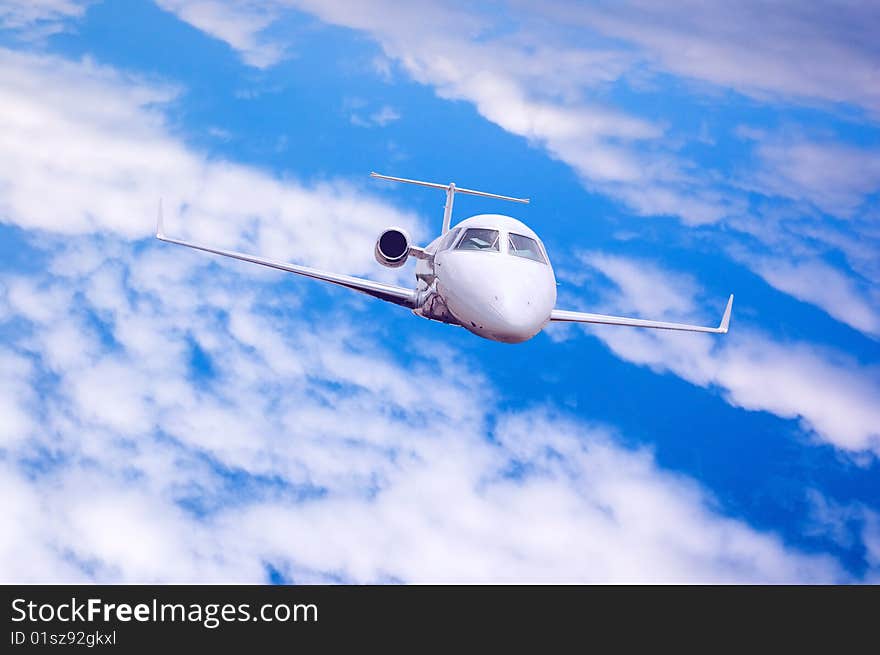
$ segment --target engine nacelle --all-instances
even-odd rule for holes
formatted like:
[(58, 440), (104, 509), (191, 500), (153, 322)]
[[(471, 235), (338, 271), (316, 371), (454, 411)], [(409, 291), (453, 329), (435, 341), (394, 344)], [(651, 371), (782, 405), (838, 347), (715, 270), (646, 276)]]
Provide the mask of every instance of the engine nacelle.
[(409, 255), (410, 243), (410, 238), (407, 232), (401, 228), (391, 227), (384, 230), (380, 235), (377, 240), (375, 248), (375, 257), (378, 262), (384, 266), (394, 268), (403, 266)]

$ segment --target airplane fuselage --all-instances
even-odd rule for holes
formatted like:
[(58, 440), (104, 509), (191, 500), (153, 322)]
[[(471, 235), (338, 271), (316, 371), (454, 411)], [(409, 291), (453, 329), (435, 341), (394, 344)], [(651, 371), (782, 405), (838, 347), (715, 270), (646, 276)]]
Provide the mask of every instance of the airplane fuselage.
[(478, 336), (507, 343), (518, 343), (530, 339), (546, 326), (556, 303), (556, 283), (555, 276), (544, 246), (534, 232), (519, 220), (498, 214), (482, 214), (464, 220), (436, 239), (424, 249), (425, 257), (418, 260), (416, 268), (419, 304), (413, 311), (420, 316), (462, 326)]

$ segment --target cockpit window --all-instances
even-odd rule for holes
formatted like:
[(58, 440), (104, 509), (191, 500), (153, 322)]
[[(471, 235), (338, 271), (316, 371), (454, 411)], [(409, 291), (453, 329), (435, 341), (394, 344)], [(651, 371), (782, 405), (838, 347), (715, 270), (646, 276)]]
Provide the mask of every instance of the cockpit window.
[(508, 242), (508, 250), (510, 254), (529, 259), (542, 263), (546, 263), (545, 259), (537, 242), (532, 238), (511, 233), (510, 232)]
[(455, 240), (460, 231), (460, 228), (455, 228), (450, 230), (446, 235), (441, 241), (437, 249), (437, 253), (438, 252), (445, 250), (450, 247)]
[(456, 249), (459, 250), (478, 250), (499, 252), (499, 233), (497, 230), (477, 228), (468, 228)]

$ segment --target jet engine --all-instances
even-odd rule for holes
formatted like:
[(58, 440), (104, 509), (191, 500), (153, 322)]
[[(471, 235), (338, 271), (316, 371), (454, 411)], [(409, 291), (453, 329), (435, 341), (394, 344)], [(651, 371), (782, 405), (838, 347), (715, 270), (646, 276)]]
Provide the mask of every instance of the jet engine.
[(397, 227), (390, 227), (383, 231), (378, 238), (375, 247), (375, 257), (378, 262), (384, 266), (394, 268), (402, 266), (406, 261), (409, 255), (410, 243), (410, 238), (407, 232)]

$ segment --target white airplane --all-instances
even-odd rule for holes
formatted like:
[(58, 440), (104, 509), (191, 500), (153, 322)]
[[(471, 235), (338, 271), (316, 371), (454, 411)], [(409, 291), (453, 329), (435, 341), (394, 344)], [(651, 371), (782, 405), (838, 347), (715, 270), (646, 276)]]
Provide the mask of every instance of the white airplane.
[(240, 253), (217, 249), (168, 237), (164, 235), (161, 202), (156, 235), (159, 240), (302, 275), (345, 287), (409, 308), (418, 316), (462, 327), (481, 337), (507, 343), (519, 343), (530, 339), (551, 322), (591, 323), (727, 334), (734, 295), (730, 296), (718, 328), (571, 311), (556, 308), (556, 279), (545, 248), (538, 236), (520, 220), (497, 214), (475, 215), (450, 228), (455, 193), (461, 193), (528, 204), (529, 199), (515, 198), (457, 187), (453, 182), (445, 185), (371, 173), (372, 177), (446, 190), (446, 202), (441, 234), (424, 248), (413, 245), (407, 232), (399, 227), (389, 227), (380, 234), (375, 245), (375, 257), (380, 264), (393, 268), (402, 267), (410, 256), (416, 259), (416, 289), (411, 289)]

